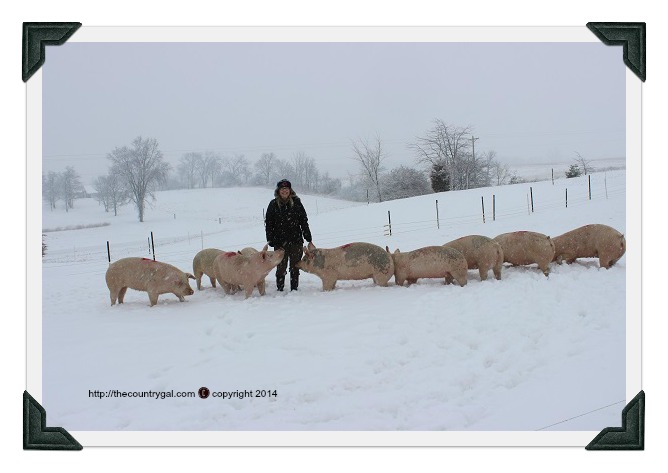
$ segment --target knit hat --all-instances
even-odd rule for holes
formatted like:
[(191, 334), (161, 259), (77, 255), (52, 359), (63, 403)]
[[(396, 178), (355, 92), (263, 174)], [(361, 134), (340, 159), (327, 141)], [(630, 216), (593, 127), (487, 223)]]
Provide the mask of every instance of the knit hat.
[(277, 187), (278, 189), (287, 187), (291, 189), (291, 185), (290, 181), (286, 179), (282, 179), (277, 183)]

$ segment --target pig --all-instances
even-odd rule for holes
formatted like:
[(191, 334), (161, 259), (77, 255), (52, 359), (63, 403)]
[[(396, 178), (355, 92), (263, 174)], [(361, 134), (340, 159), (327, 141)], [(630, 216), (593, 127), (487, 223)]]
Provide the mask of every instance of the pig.
[(554, 238), (555, 252), (553, 259), (560, 265), (564, 259), (569, 265), (578, 258), (599, 258), (599, 266), (608, 269), (618, 261), (625, 254), (626, 244), (624, 235), (613, 228), (602, 224), (589, 224), (570, 231)]
[(504, 260), (504, 255), (500, 244), (490, 238), (480, 235), (469, 235), (452, 241), (445, 244), (444, 246), (456, 249), (461, 252), (467, 261), (468, 269), (478, 269), (481, 280), (486, 280), (490, 269), (492, 269), (494, 276), (497, 280), (501, 280), (501, 272)]
[(541, 233), (526, 231), (518, 231), (499, 235), (493, 239), (501, 245), (504, 257), (504, 261), (516, 265), (527, 265), (536, 263), (545, 275), (549, 276), (549, 265), (554, 256), (555, 250), (555, 245), (550, 237)]
[[(402, 287), (407, 280), (409, 286), (414, 283), (420, 278), (445, 278), (444, 283), (449, 284), (455, 279), (463, 288), (467, 283), (467, 276), (468, 268), (466, 259), (460, 251), (449, 247), (441, 246), (428, 246), (402, 254), (398, 248), (393, 254), (395, 283)], [(389, 247), (385, 249), (389, 253)]]
[(284, 250), (280, 249), (273, 251), (268, 251), (268, 244), (261, 250), (247, 255), (240, 252), (227, 252), (219, 254), (213, 262), (214, 276), (223, 288), (226, 294), (235, 294), (240, 288), (244, 288), (246, 300), (250, 296), (257, 285), (260, 295), (265, 295), (264, 279), (272, 269), (280, 263), (284, 256)]
[(332, 249), (317, 248), (311, 242), (305, 247), (303, 259), (296, 264), (297, 268), (316, 275), (321, 278), (323, 290), (327, 291), (334, 290), (337, 280), (360, 280), (372, 278), (375, 284), (386, 287), (394, 272), (394, 265), (391, 256), (379, 246), (362, 242), (354, 242)]
[(110, 291), (111, 305), (115, 305), (116, 300), (122, 305), (127, 288), (139, 291), (147, 291), (151, 306), (156, 306), (159, 294), (172, 293), (182, 302), (186, 300), (184, 296), (195, 293), (189, 284), (188, 279), (196, 279), (192, 274), (184, 272), (169, 264), (139, 257), (127, 257), (119, 260), (109, 265), (105, 277), (107, 285)]
[[(259, 252), (255, 248), (249, 247), (247, 247), (240, 250), (237, 252), (242, 255), (251, 256)], [(265, 280), (264, 278), (256, 284), (256, 286), (261, 294), (265, 294)], [(237, 287), (236, 291), (235, 292), (242, 289), (241, 287)]]
[(212, 287), (216, 288), (216, 281), (213, 270), (213, 262), (216, 256), (225, 251), (215, 248), (209, 248), (202, 250), (196, 254), (193, 260), (193, 271), (196, 281), (198, 290), (202, 290), (201, 280), (204, 274), (208, 276), (211, 282)]

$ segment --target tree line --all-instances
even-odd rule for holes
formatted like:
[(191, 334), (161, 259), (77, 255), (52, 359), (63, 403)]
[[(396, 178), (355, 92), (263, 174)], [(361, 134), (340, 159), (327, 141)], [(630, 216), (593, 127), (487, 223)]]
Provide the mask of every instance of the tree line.
[[(96, 178), (93, 184), (98, 200), (106, 212), (118, 213), (118, 208), (132, 202), (136, 208), (139, 221), (143, 222), (146, 205), (150, 205), (157, 190), (247, 186), (251, 185), (273, 187), (278, 180), (286, 178), (301, 192), (320, 194), (350, 200), (379, 202), (439, 192), (494, 186), (522, 182), (507, 164), (500, 163), (494, 150), (476, 151), (472, 126), (458, 126), (436, 119), (430, 129), (406, 146), (413, 154), (415, 167), (404, 165), (388, 170), (385, 165), (388, 156), (381, 138), (351, 140), (348, 157), (357, 163), (357, 172), (348, 172), (345, 181), (320, 171), (314, 158), (299, 150), (287, 159), (281, 159), (274, 152), (264, 153), (253, 163), (243, 155), (222, 156), (210, 151), (185, 153), (179, 160), (174, 173), (171, 165), (165, 161), (156, 139), (136, 137), (129, 146), (115, 147), (107, 156), (110, 163), (107, 174)], [(58, 200), (63, 200), (66, 210), (73, 207), (74, 200), (83, 187), (74, 167), (68, 167), (61, 173), (50, 172), (42, 178), (44, 200), (55, 210)], [(590, 172), (587, 161), (579, 153), (575, 164)]]

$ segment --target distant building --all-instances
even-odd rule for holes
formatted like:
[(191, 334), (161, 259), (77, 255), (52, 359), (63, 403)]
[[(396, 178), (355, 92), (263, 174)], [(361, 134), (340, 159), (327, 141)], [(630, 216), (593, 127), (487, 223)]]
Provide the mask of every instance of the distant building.
[(77, 198), (97, 198), (98, 194), (98, 192), (96, 191), (92, 185), (84, 185), (83, 187), (82, 185), (82, 190), (78, 193)]

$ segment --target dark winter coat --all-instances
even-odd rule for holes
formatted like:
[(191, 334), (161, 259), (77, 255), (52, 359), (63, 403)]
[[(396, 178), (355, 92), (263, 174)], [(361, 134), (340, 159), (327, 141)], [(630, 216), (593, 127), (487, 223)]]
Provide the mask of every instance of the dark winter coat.
[(278, 248), (282, 247), (287, 243), (297, 243), (302, 245), (304, 240), (311, 242), (312, 238), (308, 223), (307, 214), (300, 199), (291, 190), (291, 195), (287, 202), (283, 202), (277, 197), (271, 201), (268, 206), (265, 218), (265, 226), (267, 242), (274, 248)]

